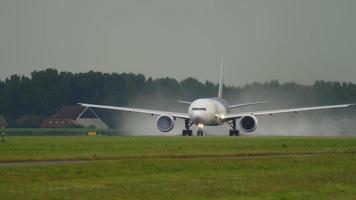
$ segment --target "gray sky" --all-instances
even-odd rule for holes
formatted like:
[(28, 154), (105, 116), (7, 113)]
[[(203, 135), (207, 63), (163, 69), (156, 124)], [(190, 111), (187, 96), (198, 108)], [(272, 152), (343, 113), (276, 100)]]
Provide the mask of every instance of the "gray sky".
[(311, 85), (316, 79), (351, 81), (355, 82), (356, 70), (356, 0), (199, 0), (144, 0), (140, 1), (130, 0), (0, 0), (0, 79), (15, 73), (28, 75), (31, 71), (52, 67), (62, 70), (75, 72), (93, 70), (107, 72), (132, 72), (154, 77), (170, 77), (181, 79), (190, 76), (203, 80), (217, 81), (219, 60), (222, 55), (225, 61), (225, 83), (232, 85), (239, 85), (255, 81), (268, 81), (274, 79), (284, 82), (291, 81)]

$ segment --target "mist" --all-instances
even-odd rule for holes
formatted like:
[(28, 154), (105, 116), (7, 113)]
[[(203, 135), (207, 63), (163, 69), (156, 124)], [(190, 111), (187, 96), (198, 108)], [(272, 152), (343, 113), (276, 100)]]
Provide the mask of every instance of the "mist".
[[(339, 109), (279, 114), (271, 116), (269, 115), (258, 117), (258, 129), (251, 133), (245, 133), (240, 130), (240, 135), (255, 135), (296, 136), (316, 136), (351, 135), (355, 132), (356, 128), (355, 121), (356, 121), (355, 112), (348, 110), (353, 108), (348, 108), (344, 109)], [(227, 87), (226, 92), (227, 101), (231, 104), (235, 104), (266, 100), (271, 101), (264, 104), (235, 109), (231, 109), (231, 113), (290, 108), (297, 107), (305, 107), (321, 105), (327, 105), (327, 103), (320, 103), (313, 91), (309, 91), (307, 96), (302, 95), (296, 90), (288, 90), (277, 88), (269, 89), (260, 85), (256, 86), (247, 85), (236, 94)], [(158, 116), (154, 116), (134, 113), (124, 113), (120, 122), (122, 126), (122, 130), (129, 135), (181, 135), (184, 125), (184, 120), (177, 119), (173, 130), (167, 133), (160, 132), (156, 126), (156, 120)], [(152, 94), (141, 95), (137, 96), (130, 106), (139, 108), (156, 109), (164, 111), (187, 112), (188, 105), (181, 104), (176, 102), (178, 100), (184, 100), (186, 99), (177, 98), (176, 95), (166, 95), (158, 91)], [(228, 135), (230, 129), (230, 125), (226, 124), (215, 127), (204, 126), (204, 135)], [(192, 125), (193, 134), (196, 134), (196, 126)], [(290, 87), (295, 87), (294, 83), (290, 83)]]

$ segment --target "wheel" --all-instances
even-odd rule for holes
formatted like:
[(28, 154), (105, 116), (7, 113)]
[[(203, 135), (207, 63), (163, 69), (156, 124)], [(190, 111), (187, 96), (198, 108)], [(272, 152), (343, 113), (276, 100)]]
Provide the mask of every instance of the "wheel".
[(229, 136), (234, 136), (234, 134), (233, 130), (230, 130), (229, 132)]
[(187, 134), (187, 130), (183, 130), (182, 133), (183, 136), (187, 136), (188, 132)]
[(239, 130), (230, 130), (229, 133), (230, 136), (238, 136), (239, 134)]
[(202, 130), (198, 130), (197, 133), (198, 136), (203, 136), (203, 131)]
[(192, 136), (192, 130), (183, 130), (182, 133), (183, 136)]

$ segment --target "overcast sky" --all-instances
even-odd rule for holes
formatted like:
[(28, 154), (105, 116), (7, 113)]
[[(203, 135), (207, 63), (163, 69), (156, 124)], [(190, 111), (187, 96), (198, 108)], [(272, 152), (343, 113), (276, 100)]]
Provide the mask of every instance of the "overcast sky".
[(319, 79), (356, 82), (356, 0), (199, 0), (79, 0), (0, 0), (0, 80), (14, 73), (28, 75), (31, 71), (52, 67), (62, 70), (77, 72), (92, 70), (106, 72), (128, 72), (141, 73), (149, 77), (172, 77), (180, 80), (189, 76), (204, 80), (217, 82), (220, 57), (224, 55), (225, 67), (225, 83), (232, 85), (240, 85), (256, 81), (278, 80), (282, 82), (293, 81), (305, 84), (310, 84)]

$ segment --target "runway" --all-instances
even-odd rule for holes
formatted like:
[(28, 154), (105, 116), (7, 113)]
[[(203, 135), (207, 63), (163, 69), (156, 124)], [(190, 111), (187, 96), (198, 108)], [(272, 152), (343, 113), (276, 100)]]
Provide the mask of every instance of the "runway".
[(328, 156), (334, 156), (339, 155), (339, 156), (356, 154), (356, 152), (351, 151), (349, 152), (313, 152), (291, 153), (267, 153), (245, 154), (230, 154), (212, 155), (214, 154), (206, 155), (165, 155), (143, 156), (132, 156), (110, 157), (98, 157), (77, 159), (61, 160), (32, 160), (4, 161), (0, 161), (0, 168), (22, 167), (29, 166), (52, 166), (72, 164), (79, 164), (92, 162), (99, 161), (106, 161), (129, 160), (202, 160), (213, 159), (211, 160), (224, 159), (235, 159), (239, 160), (254, 159), (262, 159), (285, 158), (295, 157)]

